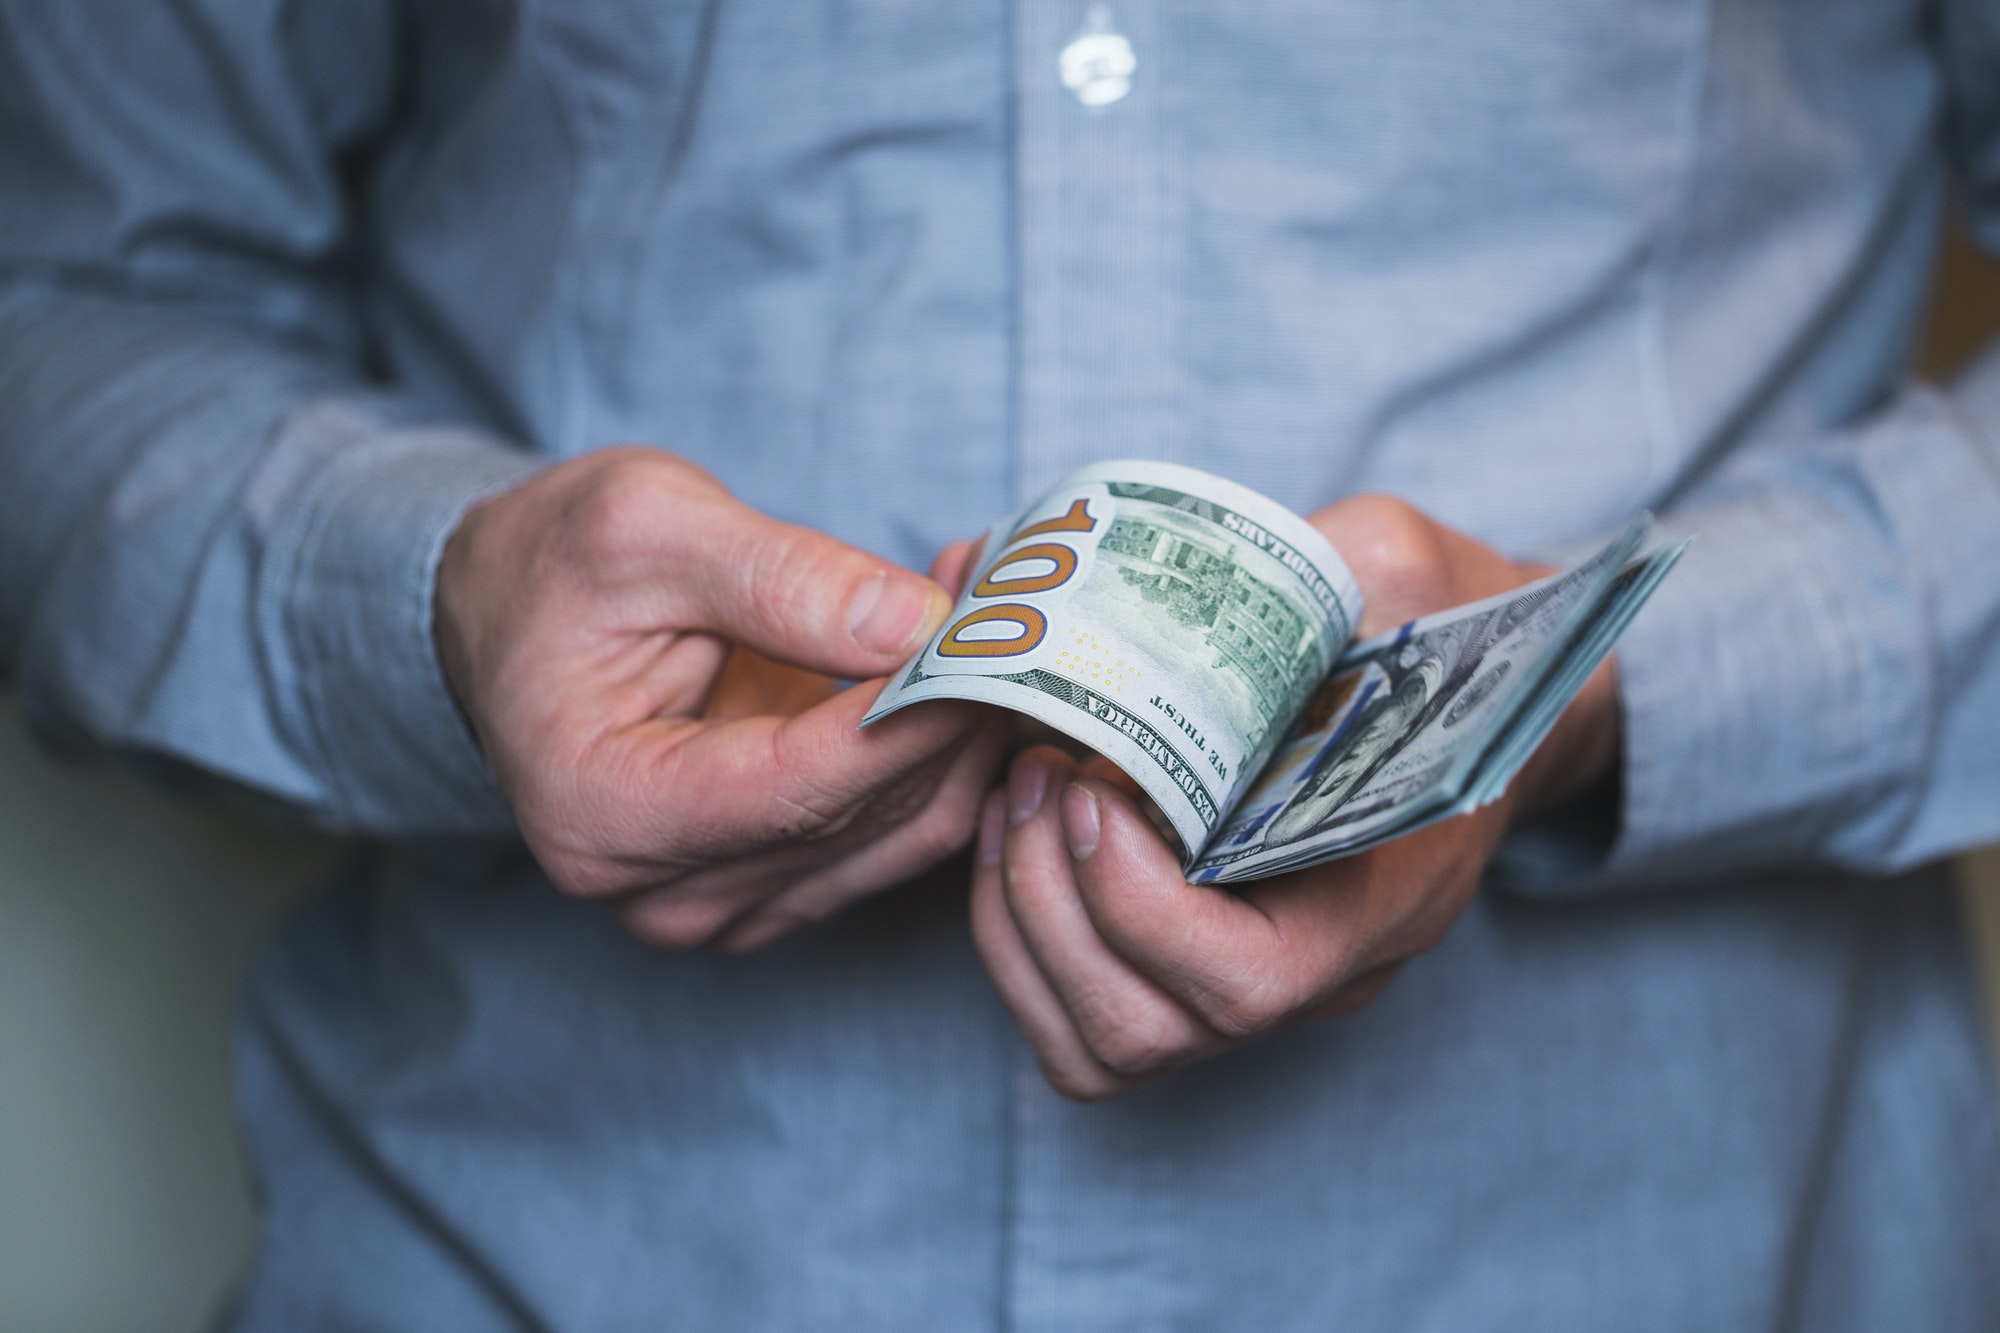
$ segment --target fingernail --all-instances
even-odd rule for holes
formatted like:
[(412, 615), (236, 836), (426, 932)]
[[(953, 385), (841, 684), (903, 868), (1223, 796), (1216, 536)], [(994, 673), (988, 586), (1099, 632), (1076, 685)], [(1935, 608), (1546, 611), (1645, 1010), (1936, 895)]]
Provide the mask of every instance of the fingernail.
[(1009, 786), (1009, 819), (1012, 824), (1019, 825), (1033, 816), (1042, 808), (1048, 779), (1048, 772), (1044, 764), (1030, 760), (1016, 762), (1010, 775)]
[(949, 603), (933, 585), (906, 575), (892, 576), (887, 570), (866, 581), (853, 595), (847, 613), (847, 628), (854, 640), (868, 651), (896, 656), (915, 649), (919, 640), (926, 637), (949, 608)]
[(977, 842), (976, 863), (986, 867), (999, 863), (1002, 858), (1004, 830), (1007, 808), (1004, 796), (997, 792), (985, 802), (982, 812)]
[(1061, 797), (1060, 808), (1066, 841), (1072, 858), (1078, 862), (1088, 860), (1098, 847), (1101, 827), (1101, 812), (1096, 794), (1083, 785), (1073, 783), (1066, 787)]

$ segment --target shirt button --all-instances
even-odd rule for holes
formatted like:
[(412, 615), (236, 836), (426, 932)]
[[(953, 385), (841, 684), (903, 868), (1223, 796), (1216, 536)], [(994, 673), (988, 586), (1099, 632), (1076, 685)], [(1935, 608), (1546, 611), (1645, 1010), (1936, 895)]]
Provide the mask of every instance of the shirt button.
[(1130, 41), (1115, 30), (1108, 6), (1094, 3), (1087, 12), (1084, 29), (1060, 52), (1058, 67), (1062, 84), (1084, 107), (1097, 108), (1115, 103), (1129, 93), (1137, 61)]

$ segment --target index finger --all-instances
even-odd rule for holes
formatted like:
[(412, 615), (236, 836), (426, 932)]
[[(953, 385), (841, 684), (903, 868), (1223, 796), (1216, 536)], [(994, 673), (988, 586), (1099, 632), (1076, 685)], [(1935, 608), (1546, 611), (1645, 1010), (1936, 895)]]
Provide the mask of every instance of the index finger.
[(857, 725), (879, 689), (863, 683), (791, 717), (759, 716), (694, 724), (659, 718), (639, 725), (644, 734), (634, 752), (617, 763), (630, 783), (626, 803), (653, 827), (634, 831), (634, 841), (655, 847), (671, 861), (698, 864), (773, 845), (819, 839), (840, 831), (877, 797), (894, 798), (906, 776), (962, 744), (980, 726), (981, 713), (976, 705), (943, 700), (892, 715), (861, 732)]

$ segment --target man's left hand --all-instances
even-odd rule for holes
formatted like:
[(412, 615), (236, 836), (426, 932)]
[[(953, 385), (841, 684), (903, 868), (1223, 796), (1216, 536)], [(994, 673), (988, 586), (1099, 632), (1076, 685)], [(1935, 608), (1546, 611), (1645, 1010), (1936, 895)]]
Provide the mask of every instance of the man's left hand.
[[(1186, 884), (1176, 854), (1141, 811), (1136, 788), (1103, 759), (1083, 765), (1049, 746), (1025, 750), (983, 808), (973, 886), (974, 939), (997, 988), (1051, 1083), (1067, 1096), (1089, 1100), (1112, 1095), (1295, 1020), (1353, 1013), (1380, 996), (1407, 960), (1439, 943), (1473, 896), (1495, 846), (1518, 813), (1568, 796), (1611, 770), (1617, 761), (1619, 727), (1614, 664), (1605, 663), (1499, 802), (1358, 855), (1225, 891)], [(1364, 495), (1322, 509), (1310, 519), (1339, 549), (1368, 599), (1361, 635), (1515, 587), (1549, 571), (1518, 564), (1392, 498)]]

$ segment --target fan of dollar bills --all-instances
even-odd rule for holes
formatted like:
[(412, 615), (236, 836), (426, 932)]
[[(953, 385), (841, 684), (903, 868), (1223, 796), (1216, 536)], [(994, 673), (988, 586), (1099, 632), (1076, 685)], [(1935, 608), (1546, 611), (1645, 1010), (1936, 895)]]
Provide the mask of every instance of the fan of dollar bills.
[(1383, 636), (1351, 643), (1364, 603), (1350, 572), (1328, 541), (1296, 514), (1248, 488), (1190, 468), (1148, 461), (1109, 461), (1076, 471), (997, 532), (946, 625), (880, 695), (861, 725), (926, 699), (983, 701), (1030, 716), (1117, 762), (1158, 805), (1179, 837), (1190, 882), (1217, 883), (1260, 878), (1356, 852), (1497, 799), (1679, 556), (1686, 543), (1641, 555), (1652, 521), (1643, 514), (1581, 566), (1497, 597), (1412, 621)]

